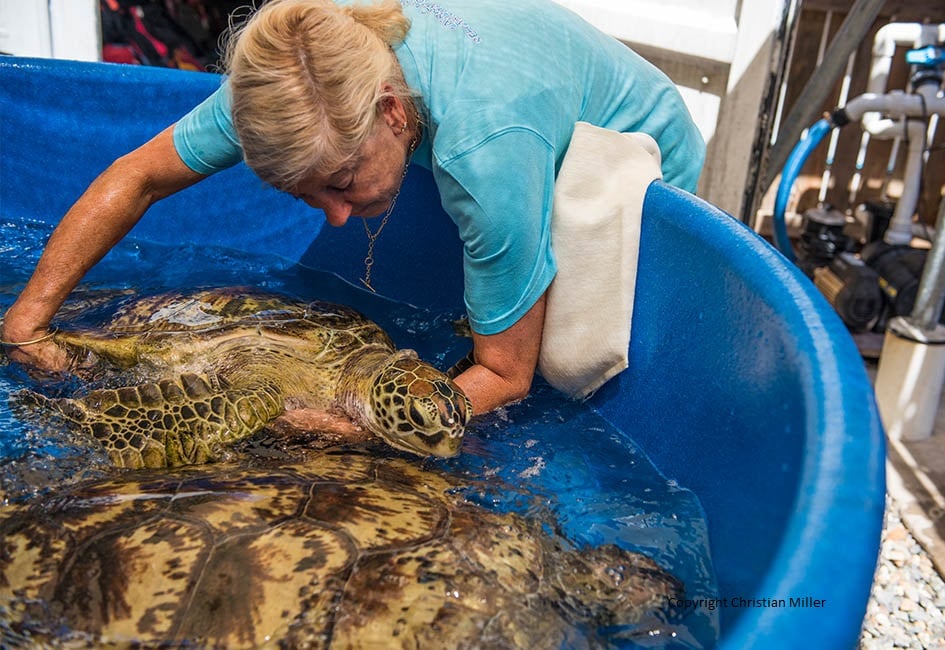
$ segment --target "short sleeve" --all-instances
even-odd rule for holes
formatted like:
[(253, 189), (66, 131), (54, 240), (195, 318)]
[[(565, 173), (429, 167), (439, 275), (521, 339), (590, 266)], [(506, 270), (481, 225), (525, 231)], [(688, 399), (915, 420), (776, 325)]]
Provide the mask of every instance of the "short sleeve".
[(209, 175), (232, 166), (242, 161), (242, 151), (232, 120), (229, 84), (225, 81), (218, 90), (175, 123), (173, 134), (174, 145), (182, 161), (192, 170), (201, 174)]
[(553, 148), (542, 138), (528, 129), (512, 128), (490, 138), (469, 151), (449, 160), (434, 162), (434, 172), (444, 209), (457, 224), (464, 246), (465, 301), (471, 326), (478, 333), (487, 335), (502, 332), (519, 320), (538, 300), (550, 284), (557, 268), (551, 250), (550, 225), (555, 167)]

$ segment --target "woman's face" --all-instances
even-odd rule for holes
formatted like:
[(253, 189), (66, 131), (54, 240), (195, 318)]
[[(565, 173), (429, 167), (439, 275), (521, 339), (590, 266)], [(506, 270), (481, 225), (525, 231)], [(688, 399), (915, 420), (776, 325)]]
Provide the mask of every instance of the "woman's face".
[(351, 216), (375, 217), (385, 213), (399, 190), (403, 178), (407, 155), (405, 143), (383, 119), (379, 119), (373, 132), (363, 144), (350, 164), (329, 175), (314, 173), (303, 179), (290, 193), (312, 207), (323, 210), (329, 223), (334, 226), (343, 226)]

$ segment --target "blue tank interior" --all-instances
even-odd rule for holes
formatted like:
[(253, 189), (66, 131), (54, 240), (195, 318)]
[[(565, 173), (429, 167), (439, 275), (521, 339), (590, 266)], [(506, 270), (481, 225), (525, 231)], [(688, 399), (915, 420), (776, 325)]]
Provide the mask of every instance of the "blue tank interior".
[[(640, 444), (663, 473), (697, 492), (708, 517), (714, 562), (723, 599), (720, 648), (854, 648), (865, 611), (879, 545), (885, 489), (883, 436), (864, 366), (843, 325), (809, 282), (766, 243), (734, 219), (701, 200), (656, 182), (646, 197), (629, 369), (594, 395), (589, 405)], [(220, 83), (215, 75), (163, 69), (0, 57), (0, 217), (55, 222), (107, 163), (176, 120)], [(364, 235), (357, 223), (343, 229), (325, 228), (321, 214), (265, 186), (241, 164), (155, 206), (135, 229), (133, 236), (158, 243), (190, 241), (283, 256), (288, 260), (356, 279), (363, 269)], [(391, 224), (376, 244), (375, 286), (389, 297), (423, 307), (456, 307), (462, 303), (461, 246), (453, 223), (442, 213), (430, 173), (413, 167)], [(824, 600), (822, 606), (790, 606), (790, 598)]]

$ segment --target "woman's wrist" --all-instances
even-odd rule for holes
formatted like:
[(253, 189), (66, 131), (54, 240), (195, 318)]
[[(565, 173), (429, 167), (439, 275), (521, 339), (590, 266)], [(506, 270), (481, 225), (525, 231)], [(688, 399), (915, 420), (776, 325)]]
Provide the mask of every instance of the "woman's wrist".
[(32, 317), (28, 313), (29, 309), (23, 309), (21, 304), (15, 303), (7, 312), (0, 317), (0, 339), (5, 347), (17, 347), (35, 344), (51, 337), (48, 320)]
[(48, 330), (46, 324), (39, 324), (34, 320), (22, 318), (11, 309), (4, 317), (4, 321), (0, 323), (0, 356), (6, 356), (12, 361), (51, 372), (67, 371), (71, 363), (67, 354), (59, 347), (54, 339), (57, 329)]
[(0, 347), (17, 348), (25, 347), (40, 343), (49, 340), (59, 331), (55, 328), (53, 329), (29, 338), (13, 337), (7, 338), (6, 333), (0, 334)]

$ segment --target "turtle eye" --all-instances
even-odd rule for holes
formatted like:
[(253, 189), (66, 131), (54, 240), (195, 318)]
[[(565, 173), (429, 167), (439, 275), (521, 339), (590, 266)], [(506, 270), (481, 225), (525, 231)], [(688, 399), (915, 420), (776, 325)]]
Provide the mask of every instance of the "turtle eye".
[(410, 403), (408, 410), (408, 418), (419, 428), (423, 428), (427, 426), (428, 422), (425, 412), (417, 408), (416, 404)]

